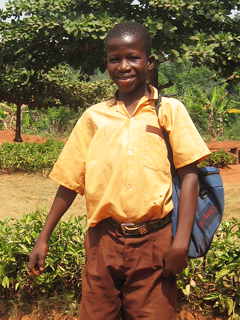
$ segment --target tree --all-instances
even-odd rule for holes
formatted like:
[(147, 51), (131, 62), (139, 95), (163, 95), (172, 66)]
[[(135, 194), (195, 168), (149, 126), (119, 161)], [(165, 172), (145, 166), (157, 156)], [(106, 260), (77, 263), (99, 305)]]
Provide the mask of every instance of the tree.
[(199, 1), (193, 0), (187, 1), (180, 0), (172, 2), (167, 0), (139, 0), (137, 4), (133, 5), (133, 0), (118, 1), (114, 0), (74, 0), (41, 0), (10, 0), (6, 5), (6, 12), (1, 12), (1, 22), (0, 26), (2, 41), (2, 51), (3, 61), (7, 64), (17, 63), (18, 67), (25, 67), (29, 70), (48, 70), (62, 62), (68, 63), (75, 68), (79, 68), (83, 74), (92, 74), (97, 67), (104, 69), (103, 59), (104, 55), (103, 41), (108, 31), (117, 23), (123, 20), (135, 20), (145, 25), (151, 32), (153, 39), (153, 47), (159, 64), (167, 60), (180, 62), (184, 56), (190, 59), (195, 65), (205, 63), (219, 72), (227, 79), (239, 81), (239, 36), (240, 18), (231, 16), (231, 10), (240, 7), (240, 0)]
[[(39, 90), (39, 80), (53, 68), (65, 62), (75, 69), (80, 70), (80, 79), (85, 79), (85, 75), (91, 75), (98, 66), (104, 72), (104, 39), (107, 33), (115, 24), (125, 20), (135, 20), (145, 25), (151, 32), (153, 39), (153, 48), (157, 58), (156, 68), (163, 62), (168, 60), (180, 62), (184, 58), (189, 59), (194, 65), (205, 64), (232, 83), (238, 82), (240, 78), (239, 61), (240, 57), (239, 48), (239, 19), (231, 16), (231, 10), (239, 7), (239, 1), (224, 0), (214, 1), (180, 0), (172, 2), (167, 0), (140, 0), (134, 5), (132, 0), (73, 0), (8, 0), (5, 12), (0, 12), (1, 51), (0, 64), (1, 79), (8, 76), (8, 69), (19, 71), (26, 73), (21, 85), (31, 88), (31, 92), (25, 91), (24, 99), (31, 100), (32, 95), (37, 102), (35, 89)], [(158, 87), (157, 68), (151, 76), (151, 82)], [(1, 89), (0, 100), (5, 100), (6, 94)], [(20, 95), (16, 92), (12, 94), (12, 99)], [(41, 107), (41, 95), (39, 95), (38, 107)]]
[(203, 91), (207, 92), (213, 90), (214, 87), (222, 84), (223, 80), (218, 78), (210, 79), (213, 73), (210, 69), (203, 65), (198, 66), (194, 67), (191, 62), (187, 60), (184, 60), (180, 63), (168, 61), (161, 64), (159, 70), (159, 83), (164, 83), (172, 81), (174, 85), (175, 92), (180, 99), (184, 99), (185, 94), (188, 87), (197, 86)]
[(62, 105), (70, 106), (76, 109), (81, 106), (81, 96), (79, 90), (78, 91), (80, 84), (77, 78), (77, 75), (72, 73), (70, 69), (66, 66), (60, 65), (52, 69), (47, 73), (43, 73), (39, 71), (29, 70), (25, 68), (17, 68), (13, 66), (9, 67), (7, 64), (0, 73), (0, 82), (1, 80), (0, 95), (1, 99), (17, 105), (16, 129), (16, 133), (14, 141), (18, 142), (22, 142), (21, 133), (21, 128), (20, 124), (21, 116), (21, 106), (26, 103), (30, 108), (49, 107), (64, 104)]
[(226, 89), (226, 83), (219, 88), (215, 87), (212, 96), (209, 98), (207, 97), (208, 93), (206, 95), (199, 87), (195, 87), (191, 90), (188, 90), (185, 98), (188, 104), (193, 103), (197, 104), (199, 107), (204, 109), (209, 112), (208, 134), (213, 137), (217, 136), (220, 137), (223, 135), (224, 115), (226, 113), (230, 113), (240, 114), (240, 109), (235, 108), (233, 107), (240, 106), (240, 103), (231, 99), (231, 98), (227, 99), (228, 92), (224, 89)]
[[(1, 13), (1, 21), (0, 25), (1, 35), (1, 59), (2, 63), (0, 73), (1, 82), (5, 84), (0, 89), (0, 100), (14, 102), (17, 106), (17, 120), (15, 141), (21, 141), (20, 124), (21, 104), (26, 103), (38, 108), (46, 106), (46, 99), (50, 105), (49, 96), (52, 104), (54, 99), (75, 108), (76, 102), (80, 105), (81, 101), (66, 100), (70, 95), (61, 94), (56, 95), (56, 88), (51, 92), (49, 85), (49, 79), (46, 75), (54, 68), (65, 63), (79, 70), (79, 79), (75, 81), (75, 85), (88, 74), (92, 74), (96, 66), (104, 68), (103, 60), (104, 55), (103, 40), (107, 32), (113, 25), (122, 20), (119, 18), (109, 17), (97, 1), (73, 1), (67, 0), (57, 1), (15, 0), (6, 4), (6, 11)], [(65, 73), (66, 92), (71, 84), (67, 84), (68, 78)], [(121, 11), (120, 1), (115, 7)]]
[(0, 72), (0, 80), (1, 84), (0, 89), (0, 96), (4, 97), (4, 101), (8, 101), (12, 104), (16, 104), (17, 108), (16, 129), (16, 133), (14, 141), (18, 142), (22, 142), (20, 121), (21, 117), (21, 105), (28, 105), (29, 109), (57, 107), (63, 106), (75, 109), (77, 111), (79, 107), (84, 109), (91, 105), (91, 104), (99, 102), (111, 94), (114, 90), (110, 80), (103, 80), (92, 83), (84, 81), (79, 81), (79, 71), (76, 71), (70, 68), (68, 64), (60, 64), (52, 68), (47, 72), (35, 71), (31, 70), (29, 71), (24, 68), (15, 69), (14, 67), (10, 68), (6, 67), (3, 72)]
[(179, 62), (186, 59), (192, 62), (194, 66), (204, 64), (216, 72), (216, 74), (226, 79), (227, 82), (232, 84), (240, 82), (240, 53), (239, 38), (240, 21), (239, 16), (233, 17), (231, 13), (233, 9), (240, 9), (240, 1), (217, 0), (203, 1), (192, 0), (188, 1), (146, 0), (140, 1), (140, 5), (142, 9), (140, 18), (150, 30), (153, 36), (154, 48), (158, 58), (159, 63), (169, 60)]

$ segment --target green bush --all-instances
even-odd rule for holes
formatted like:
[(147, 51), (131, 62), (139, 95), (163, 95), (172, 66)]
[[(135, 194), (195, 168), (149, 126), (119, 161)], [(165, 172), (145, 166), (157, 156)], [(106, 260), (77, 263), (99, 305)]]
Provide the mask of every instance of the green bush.
[(224, 133), (223, 135), (225, 139), (231, 140), (235, 140), (239, 141), (240, 139), (240, 134), (239, 136), (240, 128), (240, 119), (239, 114), (237, 115), (233, 115), (239, 118), (235, 119), (234, 123), (231, 124), (231, 126), (224, 129)]
[(212, 152), (209, 157), (200, 163), (200, 167), (208, 166), (221, 167), (225, 167), (231, 164), (234, 164), (235, 160), (235, 156), (231, 155), (223, 150), (219, 150), (221, 151)]
[(37, 277), (29, 273), (28, 268), (28, 261), (30, 253), (44, 224), (46, 217), (45, 213), (36, 210), (36, 212), (28, 214), (24, 214), (21, 220), (10, 218), (0, 222), (0, 301), (7, 303), (17, 299), (20, 296), (24, 296), (27, 301), (32, 300), (39, 300), (40, 297), (54, 297), (63, 295), (80, 300), (81, 292), (81, 279), (85, 256), (84, 246), (85, 228), (82, 217), (74, 218), (70, 217), (66, 222), (60, 221), (53, 232), (49, 241), (49, 252), (46, 259), (45, 273)]
[(206, 134), (208, 130), (208, 114), (206, 110), (200, 106), (196, 104), (192, 104), (188, 103), (190, 104), (186, 104), (190, 116), (196, 127), (201, 135), (206, 136)]
[(227, 319), (232, 320), (240, 320), (240, 306), (240, 220), (233, 218), (232, 220), (223, 222), (217, 231), (210, 249), (206, 257), (206, 262), (203, 258), (192, 260), (190, 260), (189, 265), (180, 276), (178, 274), (178, 283), (179, 287), (187, 298), (190, 303), (200, 310), (207, 310), (207, 305), (209, 310), (217, 310), (217, 312), (227, 314)]
[[(56, 302), (57, 297), (64, 297), (69, 305), (64, 305), (67, 311), (70, 305), (75, 304), (78, 311), (81, 294), (81, 283), (85, 254), (84, 248), (85, 226), (81, 217), (67, 220), (66, 222), (60, 221), (51, 236), (49, 243), (49, 253), (46, 260), (46, 271), (43, 275), (36, 277), (30, 274), (28, 270), (28, 258), (46, 219), (46, 214), (38, 211), (28, 214), (24, 214), (22, 219), (18, 220), (10, 218), (0, 222), (0, 305), (11, 305), (12, 301), (21, 301), (20, 297), (24, 297), (25, 307), (31, 301), (39, 304), (45, 297), (49, 303)], [(188, 302), (190, 308), (208, 311), (216, 310), (217, 313), (227, 314), (229, 320), (239, 320), (240, 294), (240, 220), (233, 219), (223, 222), (216, 233), (211, 247), (204, 262), (203, 258), (190, 260), (189, 265), (182, 274), (177, 276), (179, 292), (184, 294), (183, 298)]]
[(26, 105), (22, 111), (22, 116), (23, 116), (21, 128), (22, 133), (26, 134), (39, 135), (46, 137), (59, 136), (68, 136), (71, 132), (73, 128), (83, 112), (83, 108), (80, 108), (76, 111), (72, 109), (64, 107), (50, 107), (46, 109), (38, 110), (30, 110)]
[(37, 143), (32, 143), (28, 142), (22, 143), (3, 143), (0, 147), (0, 170), (3, 172), (8, 172), (8, 173), (20, 171), (27, 172), (41, 172), (47, 175), (51, 170), (59, 155), (64, 145), (62, 141), (47, 140), (46, 142), (41, 144)]

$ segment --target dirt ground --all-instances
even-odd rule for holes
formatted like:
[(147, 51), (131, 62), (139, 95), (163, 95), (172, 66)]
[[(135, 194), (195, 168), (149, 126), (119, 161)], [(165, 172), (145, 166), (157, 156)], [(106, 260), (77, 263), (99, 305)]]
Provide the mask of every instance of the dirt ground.
[[(24, 212), (27, 213), (34, 211), (38, 208), (41, 210), (46, 206), (46, 213), (48, 212), (58, 187), (56, 183), (47, 178), (37, 174), (19, 174), (5, 175), (0, 175), (0, 220), (3, 220), (8, 217), (21, 218)], [(232, 165), (227, 168), (220, 169), (225, 189), (225, 205), (224, 218), (228, 219), (233, 216), (239, 219), (240, 215), (240, 165)], [(84, 215), (86, 214), (84, 197), (78, 196), (69, 210), (64, 217), (65, 220), (71, 215)], [(198, 315), (194, 315), (185, 308), (178, 316), (178, 320), (182, 320), (207, 319)], [(240, 148), (240, 142), (213, 142), (208, 146), (214, 149), (236, 146)], [(7, 130), (9, 131), (0, 131), (0, 144), (7, 142), (13, 142), (15, 132)], [(40, 143), (46, 141), (46, 139), (39, 136), (22, 135), (23, 142), (36, 142)], [(75, 320), (62, 316), (64, 315), (58, 315), (53, 319)], [(32, 317), (24, 316), (17, 320), (29, 320), (33, 319)], [(213, 320), (223, 320), (220, 318), (214, 318)]]

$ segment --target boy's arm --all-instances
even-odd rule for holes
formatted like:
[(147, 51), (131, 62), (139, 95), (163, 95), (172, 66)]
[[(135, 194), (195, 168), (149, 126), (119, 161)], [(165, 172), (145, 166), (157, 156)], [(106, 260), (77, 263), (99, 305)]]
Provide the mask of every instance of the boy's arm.
[(164, 261), (163, 276), (168, 277), (170, 273), (175, 275), (183, 271), (183, 269), (187, 267), (188, 263), (188, 259), (187, 255), (190, 238), (193, 224), (197, 207), (198, 195), (198, 191), (199, 187), (198, 182), (197, 165), (198, 164), (194, 163), (178, 169), (178, 171), (181, 181), (181, 189), (179, 203), (179, 210), (177, 230), (174, 240), (171, 247), (165, 256)]
[(45, 262), (45, 258), (47, 254), (48, 250), (48, 241), (53, 230), (58, 222), (71, 205), (75, 198), (77, 194), (76, 192), (67, 188), (60, 186), (55, 197), (53, 204), (50, 211), (43, 228), (33, 249), (30, 255), (29, 260), (29, 268), (32, 273), (36, 276), (41, 274), (44, 272)]

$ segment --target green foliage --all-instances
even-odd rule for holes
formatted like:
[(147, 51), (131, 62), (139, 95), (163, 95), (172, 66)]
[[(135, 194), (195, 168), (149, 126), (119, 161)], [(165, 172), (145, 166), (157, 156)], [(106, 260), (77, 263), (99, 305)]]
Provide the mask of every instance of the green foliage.
[(96, 81), (97, 82), (90, 82), (83, 79), (79, 81), (81, 75), (79, 72), (75, 71), (66, 64), (59, 65), (49, 70), (49, 72), (42, 75), (42, 80), (48, 87), (42, 86), (43, 91), (41, 91), (42, 99), (38, 96), (34, 99), (40, 100), (42, 106), (46, 107), (50, 107), (54, 106), (58, 107), (61, 106), (73, 108), (76, 110), (81, 107), (84, 110), (91, 105), (107, 99), (113, 96), (113, 92), (115, 91), (115, 87), (109, 78)]
[(16, 114), (17, 106), (12, 103), (10, 103), (4, 102), (6, 103), (0, 103), (0, 117), (1, 129), (6, 130), (11, 129), (16, 123)]
[(239, 109), (237, 109), (240, 104), (238, 101), (235, 101), (230, 98), (227, 98), (228, 94), (226, 90), (226, 83), (219, 88), (214, 87), (212, 94), (208, 98), (208, 93), (203, 92), (200, 88), (196, 86), (191, 88), (187, 90), (187, 93), (185, 97), (186, 104), (189, 106), (194, 103), (200, 107), (206, 110), (209, 114), (208, 133), (213, 137), (217, 136), (220, 137), (223, 135), (224, 122), (225, 118), (225, 114), (229, 113), (233, 113), (238, 114), (240, 113)]
[[(45, 131), (44, 135), (48, 134), (69, 134), (85, 109), (92, 105), (104, 100), (108, 100), (113, 97), (116, 88), (109, 79), (103, 79), (95, 82), (79, 81), (78, 77), (79, 73), (75, 72), (70, 68), (65, 65), (50, 70), (50, 72), (42, 77), (39, 84), (40, 88), (31, 96), (31, 100), (21, 106), (21, 112), (22, 116), (21, 123), (22, 133), (37, 134), (41, 131), (41, 135)], [(16, 126), (16, 110), (17, 106), (12, 103), (2, 103), (1, 108), (4, 118), (2, 118), (3, 125), (3, 129), (8, 129)], [(16, 83), (13, 88), (12, 95), (17, 90)], [(15, 97), (16, 100), (21, 101), (22, 97)], [(21, 86), (21, 82), (19, 79), (19, 86)]]
[(240, 220), (233, 218), (232, 220), (223, 222), (215, 234), (211, 247), (206, 257), (206, 263), (202, 258), (194, 260), (190, 260), (188, 268), (184, 270), (183, 274), (178, 275), (178, 285), (190, 303), (195, 305), (195, 308), (203, 309), (206, 310), (207, 305), (220, 312), (221, 313), (226, 313), (229, 320), (239, 320), (240, 302)]
[(31, 109), (51, 108), (52, 107), (68, 107), (77, 110), (80, 108), (86, 109), (88, 106), (108, 98), (115, 91), (114, 87), (109, 79), (104, 79), (94, 82), (89, 82), (83, 79), (80, 81), (80, 75), (79, 71), (74, 70), (66, 64), (59, 64), (45, 72), (35, 71), (31, 73), (25, 69), (21, 68), (17, 69), (13, 67), (10, 68), (6, 67), (0, 73), (0, 79), (1, 83), (0, 92), (0, 100), (12, 102), (19, 106), (25, 104)]
[[(86, 108), (81, 94), (83, 90), (78, 80), (89, 80), (89, 76), (98, 68), (101, 72), (105, 72), (104, 57), (104, 40), (109, 30), (116, 24), (124, 20), (133, 20), (142, 23), (149, 29), (153, 39), (153, 51), (156, 56), (158, 64), (167, 61), (181, 63), (184, 59), (191, 62), (192, 66), (206, 65), (217, 74), (221, 75), (225, 82), (234, 83), (240, 82), (239, 57), (239, 17), (234, 18), (230, 12), (239, 5), (238, 1), (223, 0), (217, 3), (213, 0), (209, 1), (177, 1), (173, 3), (168, 1), (152, 1), (140, 0), (136, 3), (131, 0), (118, 1), (114, 0), (94, 1), (80, 0), (76, 1), (64, 0), (60, 1), (16, 0), (9, 0), (6, 4), (6, 11), (0, 11), (0, 30), (1, 34), (0, 47), (0, 101), (8, 101), (18, 106), (17, 128), (16, 134), (20, 135), (20, 108), (22, 104), (26, 104), (31, 108), (68, 106), (75, 109)], [(15, 141), (20, 141), (21, 137), (17, 136)], [(185, 90), (177, 93), (182, 95)]]
[(83, 113), (83, 109), (79, 108), (77, 112), (69, 108), (63, 107), (53, 107), (45, 109), (39, 110), (31, 110), (26, 106), (22, 112), (22, 124), (21, 129), (22, 133), (33, 135), (38, 135), (47, 137), (52, 136), (69, 136), (73, 128), (77, 121)]
[[(48, 305), (54, 302), (53, 298), (64, 296), (70, 305), (65, 305), (66, 310), (76, 298), (79, 304), (81, 293), (81, 280), (85, 256), (84, 245), (85, 230), (83, 218), (69, 218), (66, 222), (60, 221), (53, 232), (49, 241), (49, 253), (46, 259), (46, 272), (37, 278), (28, 272), (28, 258), (46, 219), (46, 214), (36, 209), (36, 213), (24, 214), (20, 220), (9, 218), (0, 222), (0, 303), (9, 304), (14, 300), (20, 302), (20, 297), (24, 297), (25, 304), (29, 304), (29, 301), (40, 303), (41, 299), (48, 298)], [(240, 221), (233, 218), (232, 220), (223, 222), (216, 233), (205, 263), (202, 258), (189, 261), (189, 265), (182, 274), (178, 275), (178, 287), (188, 301), (195, 309), (214, 310), (221, 313), (228, 314), (228, 320), (238, 320), (238, 315), (240, 304)]]
[(21, 144), (17, 143), (3, 143), (0, 147), (0, 171), (5, 172), (15, 172), (19, 171), (28, 172), (41, 172), (47, 175), (51, 170), (57, 159), (64, 145), (64, 143), (60, 141), (47, 140), (46, 142), (41, 144), (37, 143), (33, 143), (27, 142)]
[(194, 67), (192, 63), (188, 60), (184, 60), (180, 63), (168, 61), (160, 65), (159, 70), (164, 76), (166, 78), (165, 81), (162, 81), (160, 76), (159, 83), (162, 84), (172, 81), (176, 89), (177, 96), (181, 98), (181, 100), (185, 96), (187, 88), (195, 86), (199, 87), (203, 91), (207, 92), (212, 91), (214, 87), (218, 84), (217, 79), (211, 80), (213, 73), (210, 69), (203, 65)]
[(208, 166), (221, 167), (225, 167), (231, 164), (234, 164), (236, 159), (235, 158), (234, 156), (226, 152), (224, 151), (226, 150), (219, 150), (221, 151), (212, 152), (209, 157), (201, 162), (199, 166), (201, 167)]
[(239, 50), (238, 46), (239, 36), (239, 19), (234, 19), (230, 11), (239, 5), (239, 1), (228, 1), (224, 0), (216, 3), (214, 0), (208, 1), (177, 1), (173, 2), (165, 1), (139, 1), (140, 5), (148, 12), (141, 12), (146, 22), (145, 23), (149, 29), (153, 36), (154, 48), (156, 48), (157, 58), (160, 63), (167, 60), (175, 61), (179, 63), (184, 59), (190, 61), (195, 65), (206, 65), (215, 71), (230, 82), (239, 81)]
[(240, 139), (240, 117), (238, 117), (232, 125), (226, 128), (223, 135), (223, 138), (225, 138), (229, 140), (234, 140), (239, 141)]
[[(232, 87), (226, 87), (226, 82), (223, 86), (223, 79), (212, 79), (213, 73), (207, 66), (194, 67), (191, 62), (183, 60), (181, 63), (174, 63), (169, 61), (160, 65), (159, 70), (159, 84), (162, 85), (172, 82), (174, 85), (169, 88), (163, 90), (163, 94), (176, 93), (177, 98), (183, 101), (191, 117), (199, 132), (205, 137), (209, 135), (217, 136), (230, 140), (230, 139), (239, 140), (239, 128), (235, 128), (238, 122), (240, 110), (239, 103), (239, 85)], [(211, 107), (212, 109), (212, 116), (211, 113)]]
[(45, 274), (37, 277), (30, 274), (28, 270), (28, 260), (32, 249), (44, 224), (46, 217), (45, 213), (37, 210), (29, 214), (23, 214), (23, 218), (19, 220), (12, 218), (8, 218), (0, 222), (0, 296), (2, 301), (10, 301), (17, 298), (18, 295), (27, 296), (29, 300), (34, 299), (38, 299), (41, 297), (49, 297), (60, 296), (64, 294), (68, 297), (80, 299), (81, 293), (81, 278), (85, 257), (84, 245), (85, 229), (82, 217), (74, 218), (70, 217), (66, 222), (60, 221), (53, 232), (49, 241), (49, 252), (46, 258)]
[(178, 1), (173, 3), (168, 1), (153, 1), (139, 0), (137, 4), (130, 0), (118, 1), (114, 0), (96, 1), (89, 1), (81, 0), (77, 1), (63, 0), (60, 3), (56, 1), (20, 0), (13, 0), (6, 3), (6, 10), (1, 13), (0, 23), (1, 39), (4, 44), (1, 53), (2, 57), (1, 61), (10, 67), (22, 68), (26, 74), (22, 79), (29, 79), (33, 76), (32, 72), (40, 71), (46, 73), (59, 64), (66, 63), (75, 69), (79, 69), (82, 75), (87, 74), (92, 74), (97, 67), (104, 72), (104, 40), (108, 31), (116, 24), (124, 20), (135, 20), (143, 24), (149, 29), (153, 39), (153, 49), (159, 63), (169, 60), (180, 62), (184, 56), (195, 65), (205, 64), (219, 73), (229, 81), (239, 81), (239, 50), (238, 46), (239, 38), (239, 19), (232, 16), (231, 11), (239, 5), (238, 1), (231, 1), (223, 0), (217, 3), (213, 0), (205, 2), (193, 0), (189, 1)]
[(206, 136), (206, 134), (208, 130), (208, 114), (205, 109), (204, 109), (200, 106), (199, 105), (194, 103), (192, 104), (187, 103), (186, 106), (190, 116), (195, 125), (199, 132), (202, 136)]

